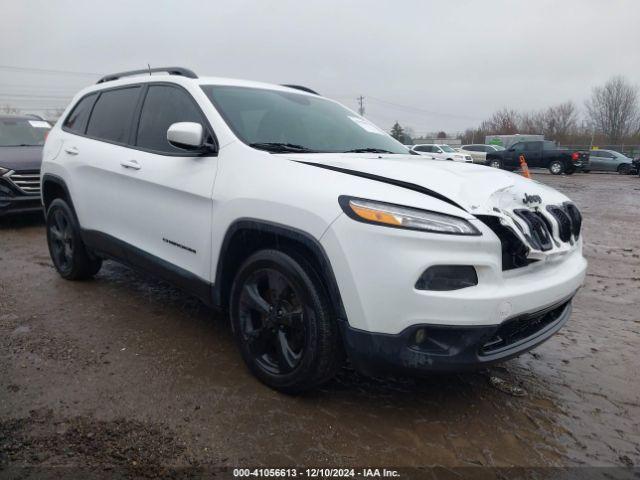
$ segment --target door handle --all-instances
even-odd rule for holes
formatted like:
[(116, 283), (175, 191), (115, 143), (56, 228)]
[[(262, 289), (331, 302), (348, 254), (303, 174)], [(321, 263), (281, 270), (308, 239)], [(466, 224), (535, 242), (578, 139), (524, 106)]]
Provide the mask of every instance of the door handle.
[(130, 160), (128, 161), (123, 161), (120, 163), (122, 167), (129, 169), (137, 170), (141, 170), (141, 165), (135, 160)]
[(67, 147), (64, 149), (67, 154), (74, 155), (78, 155), (79, 152), (77, 148), (78, 147), (72, 146), (68, 147)]

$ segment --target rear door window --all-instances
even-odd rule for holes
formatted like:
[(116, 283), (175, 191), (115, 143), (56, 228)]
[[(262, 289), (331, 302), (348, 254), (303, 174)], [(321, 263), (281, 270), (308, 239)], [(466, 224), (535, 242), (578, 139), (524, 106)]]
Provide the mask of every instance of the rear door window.
[(66, 119), (63, 125), (64, 128), (74, 133), (83, 134), (85, 133), (88, 120), (93, 106), (98, 95), (97, 93), (95, 94), (91, 94), (84, 97), (78, 102)]
[(164, 153), (185, 153), (185, 150), (172, 146), (167, 140), (167, 130), (173, 123), (182, 122), (193, 122), (200, 123), (206, 129), (202, 116), (193, 99), (187, 92), (179, 88), (166, 85), (151, 85), (149, 89), (143, 104), (137, 135), (137, 146), (143, 148)]
[(136, 86), (103, 91), (100, 95), (96, 102), (90, 117), (86, 132), (87, 135), (98, 139), (124, 144), (128, 142), (133, 118), (139, 94), (141, 90), (140, 86)]

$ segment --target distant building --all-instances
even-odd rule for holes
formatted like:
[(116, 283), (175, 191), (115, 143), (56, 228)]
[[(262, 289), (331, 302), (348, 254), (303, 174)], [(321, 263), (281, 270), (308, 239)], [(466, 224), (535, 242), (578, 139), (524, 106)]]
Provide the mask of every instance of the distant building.
[(462, 145), (461, 140), (462, 139), (454, 138), (413, 138), (413, 145), (420, 144), (444, 144), (449, 145), (453, 147), (459, 147)]

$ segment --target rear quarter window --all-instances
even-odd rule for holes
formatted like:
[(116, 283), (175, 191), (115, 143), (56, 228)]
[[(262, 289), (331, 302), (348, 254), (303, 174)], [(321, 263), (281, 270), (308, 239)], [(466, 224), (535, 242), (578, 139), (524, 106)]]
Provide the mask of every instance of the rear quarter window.
[(104, 91), (101, 92), (93, 108), (86, 131), (86, 135), (99, 139), (120, 143), (127, 143), (136, 106), (141, 89), (140, 86), (136, 86)]
[(64, 128), (74, 133), (85, 134), (87, 123), (93, 106), (98, 95), (99, 94), (91, 94), (82, 98), (76, 105), (66, 119), (63, 125)]

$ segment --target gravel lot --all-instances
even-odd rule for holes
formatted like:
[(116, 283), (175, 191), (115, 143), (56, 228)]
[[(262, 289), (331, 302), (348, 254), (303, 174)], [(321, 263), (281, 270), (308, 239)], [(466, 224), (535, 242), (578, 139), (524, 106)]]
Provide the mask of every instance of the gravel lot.
[(176, 289), (108, 261), (94, 281), (79, 283), (66, 282), (56, 275), (47, 252), (43, 223), (39, 218), (0, 220), (0, 468), (27, 466), (105, 468), (135, 476), (153, 476), (177, 470), (190, 471), (211, 466), (478, 466), (628, 466), (640, 464), (640, 219), (640, 178), (602, 174), (580, 174), (564, 177), (534, 172), (534, 178), (562, 190), (578, 203), (585, 218), (585, 251), (590, 263), (586, 284), (576, 297), (572, 320), (558, 335), (532, 352), (488, 371), (423, 379), (371, 380), (347, 369), (321, 391), (302, 397), (287, 397), (263, 387), (244, 368), (224, 317)]

